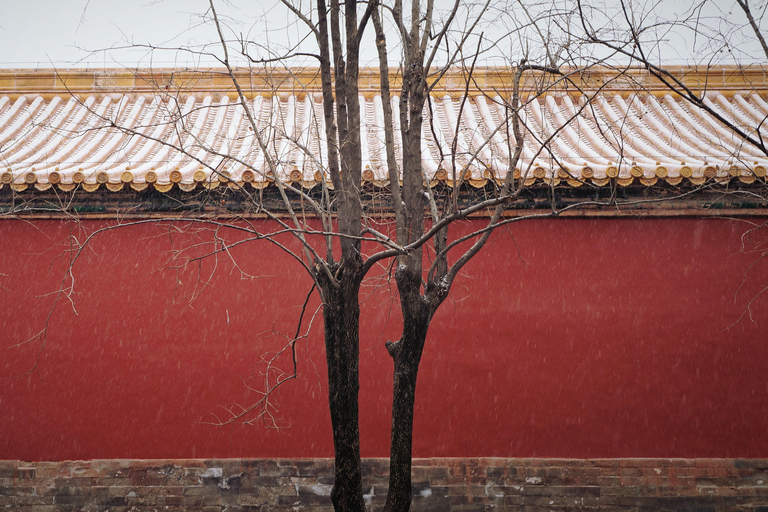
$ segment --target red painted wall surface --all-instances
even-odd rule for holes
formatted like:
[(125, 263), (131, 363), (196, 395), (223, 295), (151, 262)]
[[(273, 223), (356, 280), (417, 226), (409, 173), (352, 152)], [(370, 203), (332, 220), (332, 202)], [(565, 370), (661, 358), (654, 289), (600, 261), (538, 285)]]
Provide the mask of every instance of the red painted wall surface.
[[(669, 219), (571, 219), (526, 221), (496, 234), (484, 252), (469, 265), (433, 322), (419, 378), (414, 445), (415, 456), (612, 457), (768, 457), (768, 294), (757, 295), (768, 282), (768, 266), (753, 253), (741, 252), (741, 236), (749, 226), (740, 220), (673, 218)], [(59, 221), (4, 221), (0, 228), (0, 459), (178, 458), (331, 456), (332, 451), (320, 314), (298, 349), (300, 378), (281, 387), (273, 414), (280, 428), (234, 425), (218, 428), (205, 423), (226, 416), (225, 407), (247, 404), (257, 396), (244, 383), (259, 387), (262, 355), (280, 348), (294, 329), (310, 283), (300, 267), (267, 242), (245, 244), (231, 250), (238, 267), (225, 254), (192, 268), (173, 270), (169, 251), (210, 237), (175, 234), (168, 224), (125, 227), (97, 236), (75, 264), (72, 302), (62, 295), (51, 313), (69, 256), (61, 243), (71, 231), (83, 238), (79, 227)], [(383, 343), (397, 336), (398, 316), (386, 282), (373, 279), (364, 290), (361, 361), (362, 455), (387, 456), (391, 362)], [(48, 325), (44, 347), (39, 339), (22, 343)], [(89, 232), (105, 224), (90, 220), (83, 225)], [(319, 306), (314, 295), (307, 317)]]

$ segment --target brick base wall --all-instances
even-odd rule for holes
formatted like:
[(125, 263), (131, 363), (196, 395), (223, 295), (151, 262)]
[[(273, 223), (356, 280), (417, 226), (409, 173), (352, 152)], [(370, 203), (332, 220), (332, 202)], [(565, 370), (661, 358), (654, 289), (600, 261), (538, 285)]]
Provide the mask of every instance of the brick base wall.
[[(413, 511), (458, 511), (493, 510), (497, 511), (592, 510), (622, 511), (661, 510), (743, 510), (768, 512), (768, 459), (517, 459), (495, 458), (435, 458), (414, 460), (413, 477)], [(40, 512), (81, 511), (200, 511), (211, 512), (268, 511), (331, 512), (330, 496), (333, 460), (327, 459), (245, 459), (195, 460), (105, 460), (48, 462), (0, 461), (0, 510)], [(364, 464), (364, 490), (370, 510), (381, 510), (386, 496), (388, 459), (365, 459)]]

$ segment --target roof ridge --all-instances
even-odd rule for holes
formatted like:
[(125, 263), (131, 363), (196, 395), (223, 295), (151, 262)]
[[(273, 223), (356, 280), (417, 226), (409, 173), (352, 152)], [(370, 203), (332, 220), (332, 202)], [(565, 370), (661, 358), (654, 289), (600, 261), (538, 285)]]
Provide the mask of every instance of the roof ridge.
[[(50, 69), (0, 69), (0, 95), (17, 96), (23, 94), (37, 94), (48, 97), (55, 95), (132, 93), (151, 94), (234, 94), (233, 82), (225, 68), (152, 68)], [(569, 80), (559, 85), (551, 78), (535, 72), (527, 75), (522, 87), (525, 94), (550, 88), (553, 92), (577, 94), (580, 89), (592, 91), (602, 89), (627, 93), (648, 92), (664, 95), (669, 92), (666, 86), (644, 69), (636, 67), (621, 69), (602, 67), (593, 67), (585, 69), (562, 68)], [(741, 66), (727, 65), (723, 66), (671, 66), (666, 69), (696, 91), (716, 90), (727, 94), (747, 90), (768, 91), (768, 66), (760, 65)], [(301, 94), (319, 92), (321, 87), (319, 69), (305, 67), (273, 70), (237, 68), (233, 71), (249, 96), (291, 92)], [(474, 69), (470, 86), (471, 93), (510, 92), (512, 87), (513, 67), (488, 66)], [(433, 90), (433, 94), (464, 92), (467, 80), (466, 69), (452, 68), (439, 79)], [(361, 94), (373, 95), (380, 90), (378, 68), (361, 68), (359, 84)], [(393, 87), (400, 85), (397, 70), (391, 72)]]

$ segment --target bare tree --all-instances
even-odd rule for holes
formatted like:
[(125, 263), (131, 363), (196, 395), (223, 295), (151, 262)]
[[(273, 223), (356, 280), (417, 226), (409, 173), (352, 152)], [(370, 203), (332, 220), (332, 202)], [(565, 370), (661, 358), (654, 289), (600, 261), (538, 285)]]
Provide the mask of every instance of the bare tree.
[[(446, 42), (462, 3), (454, 3), (442, 27), (434, 23), (434, 0), (411, 2), (409, 15), (400, 1), (385, 7), (372, 0), (359, 6), (319, 0), (311, 16), (300, 12), (294, 4), (283, 2), (306, 23), (317, 41), (323, 100), (323, 111), (328, 160), (325, 170), (333, 187), (333, 202), (319, 203), (305, 197), (324, 218), (326, 255), (320, 256), (306, 240), (306, 227), (296, 216), (284, 191), (290, 188), (273, 172), (292, 222), (291, 229), (304, 245), (306, 266), (322, 297), (331, 417), (333, 425), (336, 479), (331, 497), (337, 510), (363, 510), (358, 422), (360, 287), (364, 278), (379, 261), (394, 257), (397, 261), (395, 273), (403, 319), (401, 339), (385, 344), (394, 362), (393, 410), (389, 489), (385, 510), (400, 511), (409, 509), (411, 498), (411, 454), (414, 404), (417, 375), (431, 319), (447, 296), (460, 269), (483, 247), (494, 228), (499, 225), (504, 206), (523, 189), (513, 185), (515, 173), (510, 171), (492, 198), (474, 202), (468, 208), (458, 206), (462, 186), (477, 155), (466, 155), (463, 170), (457, 163), (457, 136), (449, 156), (452, 188), (438, 198), (423, 167), (423, 141), (424, 118), (431, 89), (451, 65), (466, 60), (466, 43), (491, 2), (487, 2), (461, 34), (453, 50)], [(390, 189), (387, 199), (395, 218), (394, 238), (377, 231), (363, 209), (362, 172), (362, 140), (358, 82), (360, 43), (368, 21), (374, 24), (378, 51), (387, 167)], [(523, 72), (534, 70), (560, 76), (560, 70), (523, 63), (514, 74), (515, 89), (505, 122), (513, 125), (514, 134), (509, 169), (516, 168), (524, 142), (519, 116), (519, 88)], [(387, 42), (380, 9), (390, 14), (401, 44), (402, 60), (397, 70), (401, 80), (397, 116), (392, 110)], [(451, 223), (488, 208), (493, 209), (487, 228), (457, 240), (449, 240), (448, 229)], [(212, 3), (212, 16), (218, 28), (224, 54), (221, 62), (228, 70), (243, 105), (247, 102), (228, 59), (226, 39)], [(482, 43), (480, 36), (474, 57), (465, 66), (465, 82), (468, 90)], [(433, 66), (438, 50), (445, 49), (452, 53), (443, 66)], [(451, 263), (448, 255), (463, 242), (475, 240)], [(366, 255), (362, 242), (375, 242), (381, 248)], [(339, 255), (332, 250), (334, 237), (339, 237)], [(430, 262), (424, 252), (428, 243), (433, 247)], [(333, 232), (331, 216), (335, 216), (339, 231)], [(464, 93), (461, 109), (470, 97)], [(426, 207), (431, 225), (425, 223)]]
[[(186, 263), (228, 252), (233, 246), (258, 241), (276, 244), (309, 275), (322, 301), (329, 398), (335, 454), (335, 480), (331, 498), (337, 511), (364, 511), (358, 408), (361, 286), (366, 278), (382, 267), (395, 278), (403, 321), (400, 338), (385, 344), (394, 363), (389, 487), (385, 511), (404, 511), (410, 509), (413, 420), (417, 377), (431, 322), (465, 265), (482, 249), (495, 229), (528, 218), (553, 217), (578, 208), (630, 205), (662, 200), (640, 194), (625, 200), (618, 197), (617, 180), (633, 180), (635, 167), (624, 150), (625, 135), (637, 120), (600, 115), (594, 106), (605, 88), (637, 77), (622, 60), (599, 71), (606, 81), (591, 81), (591, 66), (622, 56), (641, 63), (652, 75), (722, 124), (729, 121), (704, 94), (690, 88), (683, 79), (645, 58), (640, 28), (629, 29), (630, 41), (618, 42), (592, 27), (581, 2), (577, 11), (525, 5), (501, 37), (520, 42), (520, 52), (503, 81), (504, 89), (482, 88), (476, 82), (485, 51), (500, 42), (482, 33), (483, 17), (505, 10), (488, 1), (468, 10), (461, 1), (440, 12), (433, 0), (346, 2), (317, 0), (310, 6), (286, 0), (282, 4), (305, 26), (317, 49), (291, 48), (285, 54), (253, 55), (253, 42), (230, 31), (211, 0), (207, 17), (218, 34), (218, 50), (203, 50), (217, 58), (234, 92), (232, 100), (238, 121), (225, 120), (228, 105), (199, 105), (166, 77), (149, 77), (155, 118), (142, 124), (122, 104), (110, 111), (106, 103), (79, 102), (99, 122), (67, 137), (90, 137), (94, 132), (149, 141), (169, 155), (180, 155), (191, 163), (182, 169), (167, 168), (171, 185), (193, 172), (196, 182), (228, 186), (240, 195), (244, 208), (227, 211), (233, 218), (210, 218), (198, 213), (175, 220), (204, 228), (212, 237), (202, 251), (196, 246), (176, 254)], [(365, 189), (364, 151), (368, 151), (360, 100), (361, 46), (365, 33), (374, 33), (377, 48), (383, 151), (379, 156), (387, 189), (381, 194)], [(305, 126), (295, 127), (295, 120), (273, 105), (271, 118), (264, 120), (249, 95), (260, 75), (275, 98), (288, 83), (305, 95)], [(249, 419), (265, 412), (271, 391), (296, 375), (295, 342), (303, 336), (304, 309), (297, 330), (284, 349), (292, 356), (292, 369), (276, 378), (267, 368), (262, 400), (231, 412), (220, 424)], [(584, 155), (559, 156), (571, 150), (561, 140), (575, 126), (602, 134), (585, 151), (615, 155), (615, 164), (603, 165), (599, 179)], [(449, 72), (461, 79), (454, 117), (455, 132), (448, 142), (435, 113), (435, 92)], [(291, 63), (300, 54), (317, 62), (321, 113), (311, 114), (315, 92), (303, 85)], [(529, 190), (529, 183), (545, 178), (539, 192), (546, 209), (525, 215), (507, 216), (509, 206)], [(611, 182), (610, 192), (599, 198), (588, 193), (563, 203), (556, 182), (559, 178), (598, 192), (597, 180)], [(569, 88), (579, 99), (564, 99), (560, 115), (545, 117), (538, 102), (553, 88)], [(111, 183), (109, 172), (74, 167), (50, 172), (51, 184), (68, 178), (86, 188), (85, 171), (92, 171), (99, 183)], [(216, 126), (247, 126), (247, 133), (198, 136), (210, 109)], [(451, 238), (451, 223), (483, 213), (483, 226), (466, 235)], [(497, 127), (473, 127), (472, 107), (479, 112), (489, 103), (496, 107)], [(751, 131), (732, 121), (731, 130), (765, 155), (760, 126)], [(75, 246), (61, 294), (68, 297), (73, 287), (72, 268), (96, 231)], [(610, 54), (583, 60), (582, 47), (588, 43), (608, 48)], [(257, 212), (273, 222), (268, 232), (252, 224), (245, 213)], [(320, 192), (303, 187), (304, 167), (319, 178)], [(394, 218), (393, 227), (379, 219), (368, 203), (373, 201)], [(479, 176), (488, 183), (482, 194), (474, 194), (466, 184)], [(464, 123), (478, 140), (467, 141), (459, 131)], [(251, 67), (242, 71), (233, 62), (246, 58)], [(147, 172), (147, 183), (157, 182), (156, 169)], [(693, 190), (685, 188), (667, 197), (688, 196)], [(158, 220), (148, 219), (119, 223), (123, 226)], [(425, 154), (429, 154), (435, 168), (425, 166)], [(398, 63), (392, 64), (393, 46), (399, 53)], [(549, 172), (539, 164), (545, 159), (551, 163)], [(25, 174), (11, 172), (8, 183)], [(622, 10), (632, 28), (631, 11)], [(293, 244), (282, 243), (285, 235), (293, 237)], [(248, 183), (262, 183), (256, 192)], [(447, 185), (430, 186), (441, 178)], [(224, 233), (236, 233), (235, 242)], [(584, 33), (573, 29), (577, 21)]]

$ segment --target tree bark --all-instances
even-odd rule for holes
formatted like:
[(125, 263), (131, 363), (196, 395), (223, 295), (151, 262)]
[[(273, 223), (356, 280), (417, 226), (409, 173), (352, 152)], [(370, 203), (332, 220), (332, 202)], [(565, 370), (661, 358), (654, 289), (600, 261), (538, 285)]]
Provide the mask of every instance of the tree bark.
[[(416, 386), (419, 366), (431, 318), (430, 310), (418, 287), (412, 287), (407, 296), (400, 295), (403, 314), (403, 331), (401, 339), (395, 343), (388, 343), (387, 347), (394, 362), (390, 466), (389, 488), (385, 508), (385, 512), (407, 512), (410, 508), (412, 493), (411, 479), (413, 422)], [(400, 276), (398, 283), (410, 280)]]
[(320, 47), (324, 114), (326, 123), (326, 135), (330, 160), (328, 168), (335, 192), (337, 220), (340, 239), (341, 256), (338, 262), (334, 261), (332, 244), (328, 243), (326, 264), (330, 269), (330, 274), (316, 273), (323, 297), (324, 332), (328, 377), (329, 405), (331, 415), (335, 456), (335, 477), (331, 497), (336, 512), (366, 512), (362, 492), (359, 428), (359, 325), (360, 317), (359, 292), (363, 271), (361, 252), (362, 207), (359, 188), (362, 162), (358, 97), (358, 60), (356, 4), (345, 4), (343, 19), (347, 37), (347, 67), (342, 42), (341, 5), (339, 0), (330, 0), (330, 11), (326, 12), (325, 0), (317, 0), (318, 19), (318, 40)]
[(324, 287), (324, 311), (325, 341), (328, 372), (329, 405), (331, 415), (335, 456), (335, 478), (331, 498), (336, 512), (366, 512), (362, 492), (359, 429), (359, 410), (358, 403), (359, 381), (359, 321), (360, 311), (358, 297), (360, 278), (349, 269), (346, 276), (341, 276), (338, 288), (330, 284)]
[[(422, 293), (423, 248), (420, 247), (398, 258), (398, 268), (395, 275), (403, 314), (403, 329), (401, 339), (395, 343), (387, 342), (387, 348), (394, 361), (393, 392), (389, 488), (385, 508), (385, 512), (408, 512), (411, 502), (411, 469), (413, 418), (416, 385), (419, 365), (433, 311)], [(421, 168), (421, 147), (422, 114), (426, 90), (423, 56), (414, 49), (409, 62), (404, 71), (400, 102), (401, 127), (403, 144), (402, 215), (397, 217), (398, 240), (405, 245), (418, 239), (424, 233), (424, 181)]]

